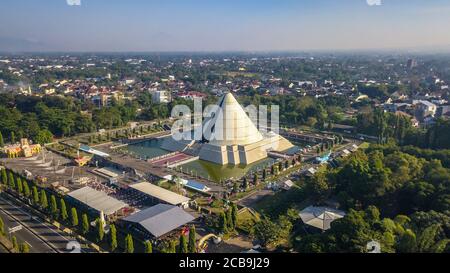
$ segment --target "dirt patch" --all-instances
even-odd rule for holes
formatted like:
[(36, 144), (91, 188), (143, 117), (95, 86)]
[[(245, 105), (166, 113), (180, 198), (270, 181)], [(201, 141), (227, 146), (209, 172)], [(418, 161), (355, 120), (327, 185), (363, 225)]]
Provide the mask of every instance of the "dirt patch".
[(241, 236), (237, 236), (221, 243), (219, 245), (209, 244), (209, 246), (207, 252), (210, 253), (239, 253), (253, 248), (253, 243), (251, 239), (247, 237)]

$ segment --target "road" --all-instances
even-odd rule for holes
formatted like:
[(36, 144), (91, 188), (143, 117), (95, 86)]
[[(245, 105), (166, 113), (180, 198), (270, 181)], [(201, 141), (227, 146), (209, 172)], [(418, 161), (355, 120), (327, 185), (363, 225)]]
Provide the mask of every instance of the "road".
[[(23, 227), (22, 229), (12, 234), (17, 238), (19, 243), (23, 243), (23, 242), (27, 243), (30, 247), (30, 253), (56, 253), (56, 251), (46, 244), (29, 230)], [(11, 211), (11, 208), (4, 210), (5, 205), (8, 206), (3, 199), (0, 199), (0, 216), (4, 222), (5, 226), (5, 231), (7, 232), (9, 228), (12, 228), (22, 224), (13, 218), (13, 217), (6, 213), (6, 211)], [(14, 215), (23, 214), (19, 211), (15, 211)]]
[(74, 240), (63, 233), (56, 228), (46, 223), (42, 220), (36, 217), (32, 218), (31, 214), (25, 210), (25, 209), (14, 204), (0, 195), (0, 215), (5, 223), (6, 229), (20, 225), (24, 226), (22, 229), (14, 233), (19, 242), (25, 242), (29, 244), (31, 253), (54, 253), (58, 252), (63, 253), (67, 253), (66, 247), (68, 243)]

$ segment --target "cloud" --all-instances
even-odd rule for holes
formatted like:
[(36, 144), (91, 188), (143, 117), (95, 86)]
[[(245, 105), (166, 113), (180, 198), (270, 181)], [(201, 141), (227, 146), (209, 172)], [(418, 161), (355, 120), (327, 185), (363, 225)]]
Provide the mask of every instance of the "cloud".
[(380, 6), (382, 4), (381, 0), (366, 0), (367, 4), (370, 6)]
[(66, 0), (67, 4), (67, 5), (72, 6), (80, 6), (81, 4), (81, 0)]

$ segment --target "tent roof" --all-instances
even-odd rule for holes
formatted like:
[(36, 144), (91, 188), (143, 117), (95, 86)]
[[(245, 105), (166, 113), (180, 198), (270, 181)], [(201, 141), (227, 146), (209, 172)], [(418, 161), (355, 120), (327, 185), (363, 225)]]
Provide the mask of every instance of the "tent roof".
[(136, 213), (123, 219), (124, 221), (136, 223), (140, 225), (155, 237), (159, 237), (192, 221), (195, 219), (192, 215), (186, 212), (182, 209), (178, 207), (170, 205), (164, 204), (159, 204), (157, 205)]
[(300, 216), (303, 222), (308, 225), (313, 226), (322, 230), (326, 230), (330, 229), (332, 222), (345, 216), (345, 212), (325, 207), (319, 207), (309, 206), (300, 212)]
[(121, 201), (109, 196), (105, 193), (94, 189), (90, 187), (85, 187), (78, 190), (69, 193), (68, 195), (80, 202), (98, 211), (99, 212), (103, 211), (105, 215), (109, 215), (113, 214), (123, 208), (127, 207), (128, 205)]
[(129, 186), (132, 188), (159, 200), (172, 205), (178, 205), (189, 201), (191, 199), (160, 187), (147, 182), (143, 182), (141, 183), (136, 184)]

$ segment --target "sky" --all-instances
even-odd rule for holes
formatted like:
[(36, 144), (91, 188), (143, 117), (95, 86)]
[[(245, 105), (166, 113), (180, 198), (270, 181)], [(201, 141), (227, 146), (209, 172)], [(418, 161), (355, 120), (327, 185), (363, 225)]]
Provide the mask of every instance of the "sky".
[(302, 51), (325, 50), (372, 50), (403, 49), (450, 50), (450, 0), (0, 0), (0, 51), (130, 52), (173, 51)]

